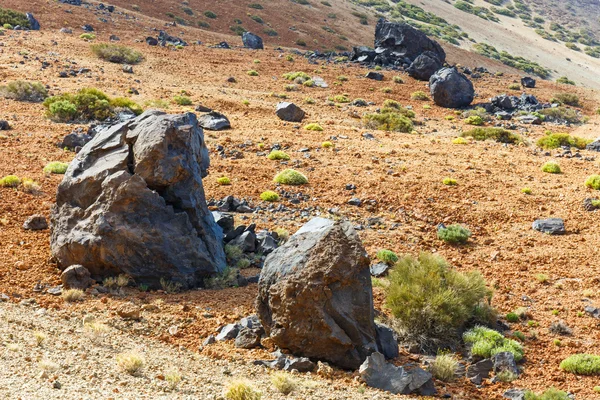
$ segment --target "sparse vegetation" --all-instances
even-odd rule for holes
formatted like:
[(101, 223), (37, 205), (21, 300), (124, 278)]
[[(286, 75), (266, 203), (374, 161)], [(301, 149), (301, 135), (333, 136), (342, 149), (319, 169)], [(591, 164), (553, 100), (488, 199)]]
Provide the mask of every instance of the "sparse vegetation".
[(183, 95), (176, 95), (178, 96), (174, 96), (173, 101), (176, 104), (182, 106), (189, 106), (193, 104), (192, 100), (187, 96)]
[(564, 371), (580, 375), (600, 375), (600, 356), (588, 354), (575, 354), (570, 356), (564, 360), (560, 364), (560, 369), (564, 370)]
[(521, 142), (520, 136), (514, 133), (501, 128), (490, 127), (481, 128), (476, 128), (466, 131), (461, 134), (461, 137), (467, 138), (471, 137), (476, 140), (480, 141), (487, 140), (496, 140), (496, 142), (513, 144)]
[(82, 290), (76, 289), (68, 289), (63, 291), (61, 295), (61, 296), (64, 301), (70, 303), (79, 301), (83, 299), (84, 293)]
[(69, 164), (68, 163), (60, 162), (50, 162), (43, 168), (43, 172), (47, 174), (65, 174), (67, 169), (68, 169)]
[(274, 182), (286, 185), (298, 185), (307, 184), (308, 180), (306, 176), (299, 172), (292, 169), (286, 169), (277, 174), (274, 178)]
[(576, 110), (566, 107), (561, 106), (559, 107), (542, 109), (539, 113), (545, 117), (547, 121), (555, 121), (562, 122), (562, 121), (574, 124), (577, 124), (582, 122), (580, 117)]
[(271, 160), (290, 160), (290, 158), (288, 154), (283, 151), (279, 150), (272, 150), (267, 156), (268, 159)]
[(392, 265), (396, 263), (399, 259), (397, 255), (397, 254), (390, 250), (384, 249), (382, 249), (378, 251), (376, 255), (379, 260), (389, 265)]
[(552, 387), (543, 392), (543, 393), (538, 395), (531, 391), (526, 391), (524, 396), (524, 400), (571, 400), (571, 399), (566, 392), (556, 389)]
[(128, 47), (120, 45), (104, 43), (97, 44), (93, 44), (91, 47), (92, 52), (98, 57), (104, 60), (114, 63), (136, 64), (140, 63), (143, 59), (142, 53)]
[(429, 100), (429, 98), (427, 94), (425, 92), (421, 91), (416, 91), (411, 94), (411, 99), (414, 100), (419, 100), (424, 101)]
[(419, 344), (422, 348), (435, 351), (453, 342), (457, 331), (469, 321), (483, 317), (481, 310), (488, 309), (484, 305), (491, 295), (481, 274), (477, 271), (462, 273), (455, 270), (441, 257), (428, 253), (421, 253), (418, 258), (407, 256), (402, 257), (391, 270), (389, 274), (390, 285), (386, 288), (386, 304), (393, 316), (393, 324), (402, 336)]
[(479, 116), (477, 115), (473, 115), (466, 118), (465, 121), (466, 124), (480, 126), (484, 124), (484, 120)]
[(13, 175), (9, 175), (0, 179), (0, 187), (5, 187), (14, 188), (18, 187), (21, 183), (21, 179), (17, 176)]
[(454, 244), (463, 244), (467, 242), (469, 238), (472, 234), (471, 231), (457, 224), (446, 226), (438, 229), (437, 234), (438, 238), (443, 241), (447, 243)]
[(547, 162), (541, 167), (542, 172), (554, 174), (560, 174), (561, 170), (560, 165), (555, 162), (553, 162), (549, 161), (551, 162)]
[(216, 180), (218, 184), (223, 186), (224, 185), (231, 185), (231, 181), (230, 178), (224, 176), (222, 177), (216, 179), (218, 180)]
[(570, 93), (559, 93), (554, 95), (554, 96), (551, 100), (552, 103), (564, 104), (572, 106), (577, 107), (581, 106), (579, 99), (579, 98), (576, 94)]
[(126, 352), (120, 354), (116, 356), (116, 361), (119, 368), (123, 371), (131, 375), (134, 375), (140, 372), (144, 365), (144, 360), (141, 355), (136, 352)]
[(228, 384), (226, 388), (224, 393), (224, 397), (228, 400), (261, 400), (262, 396), (260, 392), (255, 389), (250, 382), (242, 381), (233, 381)]
[(541, 138), (537, 142), (537, 146), (546, 149), (555, 149), (563, 146), (574, 147), (580, 149), (584, 149), (591, 141), (583, 138), (572, 136), (566, 133), (552, 133), (548, 132), (547, 135)]
[(11, 28), (18, 25), (22, 27), (30, 28), (29, 22), (25, 14), (15, 10), (0, 7), (0, 26), (4, 26), (6, 28), (7, 25), (11, 27), (6, 29), (13, 29)]
[(563, 76), (556, 80), (557, 83), (562, 84), (575, 85), (576, 83), (568, 78), (569, 77)]
[(470, 346), (471, 354), (478, 356), (488, 358), (496, 354), (503, 352), (511, 352), (517, 362), (523, 358), (524, 354), (522, 345), (516, 341), (506, 338), (498, 332), (492, 329), (481, 326), (477, 326), (463, 334), (463, 339), (466, 344)]
[(387, 131), (394, 131), (398, 132), (409, 133), (413, 131), (414, 127), (412, 120), (411, 120), (415, 115), (413, 111), (402, 108), (398, 103), (398, 107), (385, 107), (378, 113), (366, 114), (363, 118), (363, 122), (366, 127), (370, 129), (375, 129)]
[(452, 354), (446, 353), (442, 353), (437, 355), (435, 359), (431, 363), (429, 369), (431, 373), (435, 378), (444, 382), (451, 382), (456, 378), (459, 366), (458, 359)]
[(0, 86), (0, 96), (4, 97), (4, 98), (27, 102), (42, 102), (47, 96), (47, 90), (41, 83), (18, 80), (9, 82), (7, 85)]
[(313, 131), (323, 131), (323, 129), (320, 124), (316, 123), (310, 123), (304, 126), (305, 131), (306, 130)]
[(447, 177), (445, 177), (442, 181), (443, 184), (449, 186), (457, 186), (458, 184), (457, 180), (453, 178)]
[(87, 41), (92, 41), (96, 39), (96, 35), (92, 33), (84, 33), (79, 36), (79, 37), (84, 40)]
[(591, 189), (598, 190), (600, 190), (600, 175), (592, 175), (587, 178), (585, 182), (585, 186)]
[(271, 382), (278, 392), (283, 393), (281, 394), (287, 395), (293, 392), (297, 388), (297, 384), (295, 379), (291, 375), (287, 373), (282, 371), (278, 371), (271, 374)]
[(280, 198), (278, 193), (277, 193), (273, 191), (264, 191), (266, 192), (262, 192), (260, 195), (261, 200), (269, 202), (272, 202), (279, 201)]
[(163, 291), (169, 294), (172, 294), (177, 293), (181, 291), (182, 287), (181, 283), (168, 280), (164, 278), (160, 278), (160, 284)]

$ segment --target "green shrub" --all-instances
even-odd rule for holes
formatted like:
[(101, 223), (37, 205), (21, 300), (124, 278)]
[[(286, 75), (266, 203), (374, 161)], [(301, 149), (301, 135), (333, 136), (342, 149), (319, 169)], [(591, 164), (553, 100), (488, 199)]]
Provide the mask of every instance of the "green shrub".
[(308, 123), (304, 128), (305, 130), (316, 131), (323, 131), (323, 129), (320, 124), (316, 123)]
[(600, 190), (600, 175), (595, 174), (588, 177), (585, 182), (585, 186), (592, 189), (599, 190)]
[(333, 101), (337, 103), (349, 103), (351, 100), (347, 97), (348, 96), (344, 94), (342, 95), (336, 95), (332, 97), (329, 98), (330, 101)]
[(452, 139), (452, 143), (454, 144), (465, 145), (469, 143), (466, 139), (462, 137), (460, 137)]
[(425, 92), (421, 91), (416, 91), (411, 94), (411, 99), (416, 100), (423, 100), (421, 101), (429, 100), (429, 98)]
[(554, 96), (551, 100), (552, 103), (556, 103), (569, 105), (572, 106), (577, 107), (581, 106), (580, 101), (579, 103), (579, 98), (576, 94), (568, 93), (559, 93), (554, 95)]
[(215, 12), (209, 11), (205, 11), (204, 14), (204, 16), (211, 19), (215, 19), (217, 18), (217, 14), (213, 13)]
[(513, 354), (516, 362), (520, 361), (523, 357), (524, 353), (522, 345), (516, 341), (504, 337), (503, 335), (496, 331), (482, 326), (478, 326), (462, 334), (465, 343), (471, 347), (471, 355), (478, 356), (485, 358), (489, 358), (496, 354), (503, 352), (509, 352)]
[(449, 186), (454, 186), (458, 185), (458, 183), (456, 179), (448, 177), (445, 177), (442, 181), (443, 184)]
[(443, 241), (447, 243), (454, 244), (463, 244), (467, 242), (469, 238), (472, 234), (471, 231), (457, 224), (453, 224), (446, 227), (440, 228), (438, 229), (437, 234), (438, 238)]
[(0, 26), (10, 25), (10, 30), (13, 27), (18, 25), (25, 28), (30, 28), (29, 22), (25, 14), (14, 10), (0, 7)]
[(508, 322), (515, 323), (519, 321), (520, 319), (519, 317), (516, 313), (512, 312), (511, 312), (506, 315), (506, 319)]
[(306, 81), (311, 79), (310, 75), (306, 74), (305, 72), (299, 71), (297, 72), (289, 72), (282, 75), (284, 79), (292, 81), (296, 81), (298, 83), (302, 83)]
[(90, 120), (104, 120), (112, 116), (120, 109), (127, 109), (136, 114), (140, 114), (143, 111), (141, 107), (131, 100), (126, 98), (110, 98), (100, 90), (93, 88), (85, 88), (80, 90), (75, 94), (65, 94), (48, 98), (44, 102), (47, 112), (48, 117), (58, 122), (67, 122), (75, 120), (89, 121)]
[(367, 128), (388, 131), (394, 131), (398, 132), (409, 133), (413, 131), (414, 127), (413, 123), (408, 115), (415, 116), (413, 111), (404, 109), (400, 110), (389, 107), (390, 108), (385, 108), (379, 113), (366, 114), (363, 118), (363, 122)]
[(120, 45), (104, 43), (97, 44), (93, 44), (91, 47), (92, 52), (98, 57), (104, 60), (114, 63), (136, 64), (142, 61), (143, 57), (142, 53), (128, 47)]
[(269, 202), (272, 202), (279, 201), (280, 197), (279, 197), (278, 193), (277, 193), (273, 191), (264, 191), (266, 192), (262, 192), (260, 195), (261, 200)]
[(333, 148), (335, 147), (333, 142), (329, 141), (326, 141), (321, 144), (321, 146), (322, 148), (327, 149)]
[(47, 90), (41, 83), (18, 80), (10, 82), (6, 85), (0, 86), (0, 95), (2, 97), (19, 101), (32, 102), (42, 102), (47, 96)]
[(465, 119), (465, 123), (470, 125), (474, 125), (479, 126), (484, 124), (484, 121), (480, 116), (476, 115), (472, 115)]
[(520, 136), (516, 134), (501, 128), (491, 127), (484, 128), (476, 128), (466, 131), (461, 134), (461, 137), (473, 137), (474, 139), (479, 141), (491, 139), (501, 143), (508, 143), (512, 144), (520, 142), (521, 140)]
[(188, 106), (193, 104), (192, 100), (188, 97), (184, 95), (178, 95), (173, 98), (173, 101), (177, 104), (181, 106)]
[(404, 82), (401, 76), (394, 76), (392, 80), (394, 81), (392, 82), (399, 84), (403, 84)]
[(482, 303), (491, 296), (480, 273), (476, 271), (464, 273), (455, 270), (441, 257), (428, 253), (421, 253), (418, 258), (407, 256), (401, 258), (391, 270), (389, 274), (389, 285), (386, 289), (386, 304), (392, 313), (394, 325), (402, 336), (419, 344), (421, 348), (434, 351), (451, 344), (455, 341), (455, 334), (477, 315)]
[(570, 356), (564, 360), (560, 364), (560, 369), (572, 373), (582, 375), (600, 375), (600, 356), (588, 354), (576, 354)]
[(9, 187), (13, 188), (18, 187), (21, 183), (21, 179), (18, 177), (14, 175), (9, 175), (0, 179), (0, 187)]
[(523, 194), (527, 194), (528, 195), (532, 194), (532, 190), (529, 188), (527, 187), (525, 187), (521, 189), (521, 191)]
[(205, 279), (204, 284), (207, 289), (224, 289), (230, 287), (237, 287), (238, 285), (239, 269), (231, 267), (226, 267), (221, 273), (215, 276)]
[(524, 400), (571, 400), (571, 399), (566, 392), (551, 387), (542, 393), (543, 394), (538, 395), (531, 391), (526, 391), (525, 393)]
[(566, 133), (551, 133), (541, 138), (537, 142), (537, 146), (546, 149), (555, 149), (564, 146), (574, 147), (580, 149), (585, 149), (586, 147), (591, 141), (583, 138), (572, 136)]
[(308, 180), (306, 176), (299, 172), (292, 169), (286, 169), (277, 174), (274, 178), (274, 182), (287, 185), (298, 185), (307, 184)]
[(263, 9), (263, 6), (261, 4), (257, 3), (251, 3), (253, 4), (249, 4), (248, 7), (251, 8), (261, 10)]
[(429, 370), (434, 377), (439, 380), (445, 382), (449, 382), (453, 381), (456, 377), (458, 372), (459, 364), (457, 358), (452, 354), (443, 353), (437, 355), (435, 359), (430, 364)]
[(54, 174), (64, 174), (67, 170), (69, 165), (68, 163), (60, 162), (50, 162), (43, 168), (43, 172), (47, 174), (51, 173)]
[(573, 124), (582, 123), (581, 119), (576, 110), (561, 106), (559, 107), (542, 109), (539, 113), (546, 117), (546, 120), (553, 121), (565, 121)]
[(96, 39), (96, 35), (92, 33), (84, 33), (79, 36), (79, 37), (87, 41), (91, 41)]
[(244, 254), (243, 249), (238, 246), (233, 245), (229, 244), (230, 245), (225, 245), (224, 249), (226, 257), (228, 261), (236, 261), (240, 259), (243, 255)]
[(554, 174), (559, 174), (561, 173), (561, 169), (559, 165), (557, 163), (553, 162), (547, 162), (542, 166), (541, 170), (542, 172)]
[(226, 185), (231, 185), (231, 181), (230, 178), (224, 176), (224, 177), (217, 178), (216, 183), (217, 181), (217, 184), (225, 186)]
[(290, 158), (288, 154), (283, 151), (279, 150), (272, 150), (267, 156), (268, 159), (271, 160), (289, 160)]
[(522, 86), (517, 83), (513, 83), (508, 86), (508, 89), (513, 90), (520, 90)]
[(251, 70), (247, 71), (247, 73), (249, 76), (259, 76), (259, 73), (255, 70)]
[(562, 76), (556, 80), (556, 82), (562, 84), (575, 85), (575, 82), (571, 80), (567, 77), (566, 76)]
[(390, 250), (384, 249), (382, 249), (378, 251), (376, 255), (379, 260), (389, 265), (393, 265), (397, 262), (399, 258), (398, 258), (397, 254)]

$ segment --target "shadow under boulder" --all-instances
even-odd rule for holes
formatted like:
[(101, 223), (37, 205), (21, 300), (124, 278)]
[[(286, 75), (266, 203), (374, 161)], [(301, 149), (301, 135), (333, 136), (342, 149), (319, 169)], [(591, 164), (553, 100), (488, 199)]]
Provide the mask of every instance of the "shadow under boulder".
[(207, 207), (202, 181), (209, 166), (209, 157), (202, 131), (194, 114), (170, 115), (157, 111), (149, 111), (134, 119), (114, 125), (98, 133), (83, 148), (70, 165), (57, 191), (57, 200), (51, 212), (51, 251), (61, 270), (78, 263), (88, 269), (94, 279), (126, 273), (139, 284), (145, 284), (152, 288), (159, 288), (161, 279), (179, 284), (184, 288), (199, 286), (204, 278), (223, 271), (226, 265), (222, 242), (222, 232)]

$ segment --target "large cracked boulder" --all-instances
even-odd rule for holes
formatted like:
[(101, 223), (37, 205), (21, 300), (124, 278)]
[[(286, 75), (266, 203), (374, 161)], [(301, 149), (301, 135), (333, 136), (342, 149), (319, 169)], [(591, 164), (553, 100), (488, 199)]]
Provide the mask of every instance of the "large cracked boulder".
[(216, 224), (206, 204), (202, 178), (208, 174), (209, 158), (202, 131), (194, 114), (170, 115), (157, 111), (149, 111), (134, 119), (114, 125), (97, 133), (91, 141), (84, 146), (70, 165), (57, 191), (57, 199), (51, 214), (51, 251), (62, 270), (77, 263), (88, 269), (94, 279), (125, 273), (139, 283), (159, 288), (161, 278), (181, 284), (184, 288), (197, 286), (206, 277), (222, 271), (225, 267), (221, 228)]
[(372, 291), (369, 269), (369, 259), (359, 238), (349, 222), (336, 222), (322, 218), (315, 218), (306, 224), (283, 245), (275, 250), (267, 257), (260, 276), (257, 303), (258, 315), (267, 334), (277, 346), (299, 356), (323, 360), (345, 369), (357, 369), (369, 354), (377, 350)]
[(437, 57), (434, 53), (428, 51), (416, 57), (407, 70), (408, 74), (412, 77), (418, 80), (424, 81), (428, 81), (433, 74), (437, 71), (442, 68), (443, 64)]
[(443, 68), (436, 72), (429, 80), (430, 92), (435, 103), (441, 107), (450, 108), (457, 108), (469, 106), (472, 102), (475, 94), (472, 82), (463, 74), (454, 68)]
[(391, 22), (381, 18), (376, 25), (375, 36), (375, 51), (379, 56), (383, 55), (387, 58), (397, 59), (406, 58), (412, 62), (420, 55), (427, 51), (432, 53), (440, 62), (443, 65), (446, 59), (446, 55), (441, 45), (420, 31), (405, 23)]

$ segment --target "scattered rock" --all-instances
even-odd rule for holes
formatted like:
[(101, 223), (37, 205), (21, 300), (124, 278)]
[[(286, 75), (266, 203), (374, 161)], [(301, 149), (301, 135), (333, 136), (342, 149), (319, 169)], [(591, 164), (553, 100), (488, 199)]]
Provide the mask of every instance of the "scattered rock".
[(163, 47), (168, 45), (173, 46), (186, 46), (189, 44), (180, 38), (173, 36), (170, 35), (163, 31), (159, 31), (158, 39), (158, 43)]
[(133, 72), (133, 67), (130, 65), (124, 65), (122, 69), (124, 73), (128, 73), (133, 74), (134, 70)]
[(376, 323), (377, 347), (379, 352), (383, 354), (386, 359), (392, 359), (396, 358), (399, 354), (399, 348), (396, 334), (393, 329), (383, 324)]
[(314, 371), (316, 369), (316, 365), (310, 359), (303, 357), (294, 357), (283, 354), (281, 351), (277, 351), (271, 354), (276, 358), (273, 360), (258, 360), (254, 361), (254, 365), (263, 365), (270, 368), (288, 371), (292, 372), (291, 371), (295, 370), (301, 373), (310, 372)]
[(530, 77), (525, 77), (521, 78), (521, 85), (525, 88), (535, 88), (536, 84), (536, 80)]
[(257, 303), (258, 315), (266, 332), (277, 346), (298, 355), (324, 360), (343, 368), (352, 369), (358, 368), (365, 358), (376, 349), (376, 333), (368, 257), (357, 234), (349, 222), (336, 222), (322, 218), (314, 218), (294, 234), (285, 244), (268, 255), (261, 273)]
[(508, 371), (516, 376), (520, 373), (513, 355), (511, 352), (501, 352), (496, 354), (492, 357), (494, 373), (498, 374), (504, 371)]
[(31, 216), (27, 218), (23, 225), (23, 228), (27, 230), (43, 230), (48, 228), (48, 224), (45, 216), (37, 214)]
[(494, 368), (494, 362), (490, 359), (485, 359), (469, 366), (466, 371), (466, 377), (473, 383), (477, 385), (481, 384), (483, 380), (489, 378), (491, 372)]
[(384, 77), (384, 75), (380, 73), (372, 71), (370, 71), (366, 74), (365, 78), (370, 79), (378, 81), (383, 81)]
[(137, 306), (132, 304), (123, 304), (117, 309), (117, 313), (120, 317), (124, 319), (135, 320), (139, 320), (141, 311), (140, 307)]
[(250, 32), (244, 32), (242, 36), (242, 40), (244, 47), (257, 50), (260, 49), (264, 49), (263, 42), (262, 38), (257, 35)]
[(65, 34), (72, 34), (73, 32), (71, 28), (64, 27), (62, 28), (61, 28), (59, 32)]
[(586, 148), (587, 150), (600, 152), (600, 137), (593, 142), (587, 145)]
[(234, 324), (229, 324), (222, 328), (220, 332), (216, 337), (217, 342), (218, 341), (222, 341), (231, 340), (236, 338), (240, 331), (240, 325), (236, 323)]
[(10, 125), (9, 125), (8, 121), (4, 120), (0, 120), (0, 131), (3, 130), (8, 130), (10, 129)]
[(94, 28), (90, 25), (88, 24), (86, 24), (82, 26), (82, 29), (87, 32), (94, 32)]
[(92, 141), (85, 146), (73, 161), (57, 191), (57, 200), (51, 212), (51, 252), (62, 268), (78, 263), (88, 268), (93, 276), (103, 277), (125, 274), (150, 287), (160, 288), (160, 278), (180, 284), (184, 288), (196, 286), (206, 277), (219, 272), (225, 268), (221, 231), (214, 221), (205, 201), (202, 179), (206, 175), (209, 164), (208, 150), (194, 114), (168, 115), (159, 111), (151, 110), (132, 120), (118, 124), (97, 133)]
[(147, 37), (146, 39), (146, 43), (151, 46), (157, 46), (159, 43), (157, 39), (152, 37)]
[(469, 106), (474, 98), (474, 89), (473, 85), (469, 79), (455, 68), (443, 68), (432, 75), (429, 81), (430, 88), (430, 92), (435, 103), (441, 107), (450, 108), (457, 108)]
[(564, 234), (566, 232), (563, 219), (557, 218), (551, 218), (547, 219), (539, 219), (533, 222), (532, 227), (535, 230), (552, 235)]
[(216, 340), (214, 335), (210, 335), (204, 340), (203, 345), (203, 346), (207, 346), (208, 345), (213, 344), (217, 341)]
[(240, 348), (249, 349), (259, 347), (261, 342), (261, 334), (265, 331), (262, 329), (242, 328), (239, 332), (235, 340), (235, 347)]
[(93, 282), (91, 275), (88, 269), (81, 265), (72, 265), (67, 268), (61, 273), (61, 280), (64, 287), (68, 289), (77, 289), (84, 290), (91, 286)]
[(68, 134), (63, 138), (62, 142), (58, 144), (58, 147), (69, 150), (74, 151), (75, 149), (84, 147), (88, 142), (92, 140), (92, 136), (84, 133), (73, 132)]
[(27, 19), (29, 23), (29, 29), (32, 30), (40, 30), (40, 25), (33, 15), (33, 14), (28, 12), (28, 13), (25, 14)]
[(600, 206), (595, 206), (593, 203), (593, 201), (597, 201), (599, 199), (593, 198), (586, 198), (584, 201), (583, 205), (585, 210), (588, 211), (593, 211), (599, 209), (600, 209)]
[(276, 115), (282, 120), (292, 122), (300, 122), (304, 118), (305, 112), (301, 108), (297, 106), (293, 103), (287, 102), (281, 102), (277, 104), (276, 111)]
[(505, 398), (511, 400), (525, 400), (525, 390), (519, 389), (510, 389), (505, 392), (504, 391), (503, 398)]
[(595, 307), (591, 306), (587, 306), (583, 309), (586, 313), (594, 318), (600, 319), (600, 308)]
[(415, 368), (409, 371), (402, 367), (398, 367), (385, 361), (385, 357), (380, 353), (376, 352), (369, 356), (360, 367), (359, 372), (363, 380), (368, 386), (380, 389), (395, 394), (406, 394), (417, 393), (423, 396), (432, 396), (436, 393), (431, 374), (419, 368)]
[(375, 264), (370, 267), (370, 272), (372, 276), (376, 277), (380, 277), (386, 275), (390, 267), (388, 264), (381, 262), (376, 264)]
[(205, 129), (214, 131), (218, 131), (232, 128), (231, 125), (227, 117), (222, 114), (215, 111), (212, 111), (199, 117), (199, 124)]

